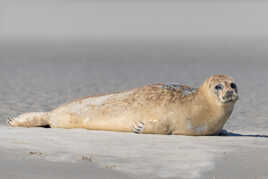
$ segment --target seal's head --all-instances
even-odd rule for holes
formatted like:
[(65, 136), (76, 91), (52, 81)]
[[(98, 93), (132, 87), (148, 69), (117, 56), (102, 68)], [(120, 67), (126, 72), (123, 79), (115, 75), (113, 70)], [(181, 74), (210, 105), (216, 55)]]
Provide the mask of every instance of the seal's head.
[(231, 105), (235, 103), (238, 99), (238, 91), (237, 86), (233, 79), (232, 78), (225, 75), (213, 75), (206, 80), (203, 85), (206, 89), (208, 91), (208, 95), (210, 99), (211, 100), (216, 101), (216, 104), (223, 105)]

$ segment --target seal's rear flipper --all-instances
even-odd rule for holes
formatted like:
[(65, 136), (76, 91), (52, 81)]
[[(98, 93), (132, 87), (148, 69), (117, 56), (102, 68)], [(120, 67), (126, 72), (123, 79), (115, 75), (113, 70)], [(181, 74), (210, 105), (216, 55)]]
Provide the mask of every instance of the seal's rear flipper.
[(48, 127), (49, 125), (48, 117), (48, 113), (46, 112), (32, 112), (30, 113), (26, 113), (22, 114), (15, 118), (9, 118), (7, 122), (9, 126), (16, 127)]

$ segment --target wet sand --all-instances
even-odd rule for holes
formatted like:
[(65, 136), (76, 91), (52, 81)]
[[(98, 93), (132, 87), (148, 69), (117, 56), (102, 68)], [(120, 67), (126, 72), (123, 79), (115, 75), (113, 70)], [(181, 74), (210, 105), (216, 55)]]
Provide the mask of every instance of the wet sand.
[[(221, 40), (215, 41), (187, 41), (183, 43), (179, 41), (163, 42), (127, 42), (113, 43), (109, 42), (87, 43), (44, 43), (34, 44), (8, 43), (0, 45), (0, 79), (1, 83), (0, 94), (0, 139), (1, 175), (5, 178), (43, 178), (48, 176), (52, 178), (83, 178), (87, 177), (98, 178), (221, 178), (268, 178), (266, 153), (268, 149), (268, 125), (267, 121), (268, 107), (267, 91), (268, 87), (268, 64), (266, 60), (268, 56), (266, 49), (268, 41), (260, 40), (243, 40), (235, 41)], [(103, 93), (115, 92), (153, 83), (181, 83), (198, 87), (206, 77), (218, 73), (222, 73), (232, 76), (238, 83), (240, 98), (231, 117), (224, 128), (230, 132), (228, 136), (191, 137), (187, 136), (143, 135), (97, 131), (89, 131), (81, 129), (67, 130), (63, 129), (25, 128), (10, 128), (5, 123), (7, 117), (31, 111), (48, 111), (75, 98)]]

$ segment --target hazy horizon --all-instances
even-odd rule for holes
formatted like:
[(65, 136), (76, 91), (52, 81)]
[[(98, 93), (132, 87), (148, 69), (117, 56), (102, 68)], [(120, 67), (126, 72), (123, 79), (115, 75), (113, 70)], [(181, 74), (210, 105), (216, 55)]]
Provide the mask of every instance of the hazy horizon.
[(268, 3), (263, 1), (226, 1), (222, 2), (218, 1), (164, 1), (120, 1), (116, 0), (108, 1), (63, 1), (59, 0), (53, 1), (28, 1), (0, 1), (0, 39), (17, 40), (15, 39), (41, 40), (52, 39), (50, 40), (63, 39), (134, 39), (138, 38), (159, 39), (187, 38), (198, 37), (268, 37), (268, 26), (267, 22), (268, 8)]

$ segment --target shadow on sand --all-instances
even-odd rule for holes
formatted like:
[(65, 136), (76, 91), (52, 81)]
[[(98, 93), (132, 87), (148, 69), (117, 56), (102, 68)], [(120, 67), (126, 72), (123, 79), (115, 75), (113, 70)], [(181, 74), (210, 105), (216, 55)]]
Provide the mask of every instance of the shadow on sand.
[(268, 138), (268, 135), (256, 134), (243, 134), (231, 132), (228, 131), (223, 129), (219, 134), (219, 136), (227, 136), (227, 137), (229, 136), (234, 137), (232, 136), (239, 137), (257, 137)]

